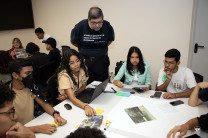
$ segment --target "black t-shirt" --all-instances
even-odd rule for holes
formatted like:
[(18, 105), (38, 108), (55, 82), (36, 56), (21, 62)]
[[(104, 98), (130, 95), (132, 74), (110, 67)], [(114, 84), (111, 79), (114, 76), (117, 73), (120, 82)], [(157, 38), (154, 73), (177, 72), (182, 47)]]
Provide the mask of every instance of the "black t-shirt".
[(206, 89), (201, 89), (199, 92), (199, 96), (198, 94), (199, 98), (200, 99), (204, 102), (208, 101), (208, 88), (204, 88)]
[(90, 28), (88, 23), (88, 19), (84, 19), (77, 24), (75, 26), (73, 30), (72, 28), (71, 35), (71, 42), (73, 43), (77, 43), (78, 45), (78, 49), (80, 53), (86, 56), (93, 57), (100, 56), (104, 56), (108, 51), (108, 42), (110, 41), (114, 41), (115, 37), (113, 28), (108, 21), (105, 20), (104, 19), (102, 28), (98, 31), (95, 31)]
[(49, 61), (55, 61), (56, 63), (55, 62), (55, 67), (56, 69), (59, 65), (61, 58), (60, 51), (56, 48), (52, 50), (51, 49), (48, 55), (49, 57)]

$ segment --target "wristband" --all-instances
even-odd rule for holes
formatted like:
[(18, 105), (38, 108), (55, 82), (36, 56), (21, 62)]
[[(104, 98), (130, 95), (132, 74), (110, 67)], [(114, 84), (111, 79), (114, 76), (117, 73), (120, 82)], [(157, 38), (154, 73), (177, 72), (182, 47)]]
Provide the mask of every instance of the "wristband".
[(53, 118), (55, 114), (59, 114), (60, 116), (60, 112), (59, 112), (55, 110), (52, 114)]
[(176, 97), (176, 93), (174, 93), (175, 99)]
[(84, 108), (85, 111), (85, 107), (89, 105), (87, 104), (86, 105), (85, 104), (83, 108)]

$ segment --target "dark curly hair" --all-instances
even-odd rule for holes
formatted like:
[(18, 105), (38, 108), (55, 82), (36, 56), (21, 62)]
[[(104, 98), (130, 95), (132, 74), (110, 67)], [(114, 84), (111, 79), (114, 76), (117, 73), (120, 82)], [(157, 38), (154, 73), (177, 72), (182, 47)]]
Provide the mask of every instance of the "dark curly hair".
[(77, 86), (77, 82), (76, 82), (74, 77), (73, 76), (69, 67), (69, 61), (71, 56), (76, 56), (79, 60), (80, 58), (81, 63), (80, 67), (83, 68), (85, 73), (86, 77), (88, 77), (88, 72), (86, 67), (84, 61), (83, 57), (75, 50), (73, 49), (66, 49), (63, 53), (62, 57), (61, 62), (57, 70), (57, 74), (64, 70), (66, 70), (68, 74), (71, 78), (75, 86), (76, 84)]
[(0, 99), (0, 108), (1, 108), (5, 107), (5, 103), (8, 102), (13, 102), (14, 99), (16, 94), (15, 93), (14, 91), (9, 89), (9, 87), (8, 87), (0, 81), (0, 96), (1, 94)]
[(96, 128), (84, 127), (86, 128), (80, 128), (73, 132), (69, 134), (66, 138), (106, 138), (106, 137), (102, 131)]
[(9, 64), (9, 72), (12, 74), (14, 72), (18, 74), (20, 74), (21, 71), (23, 67), (30, 66), (32, 66), (32, 62), (30, 60), (26, 59), (17, 59), (13, 61)]
[(132, 46), (129, 50), (127, 57), (127, 66), (126, 67), (129, 74), (132, 75), (131, 71), (133, 70), (133, 66), (131, 62), (130, 61), (130, 60), (132, 53), (136, 52), (138, 54), (139, 58), (139, 64), (137, 66), (138, 71), (142, 74), (145, 72), (145, 67), (143, 59), (143, 56), (139, 48), (135, 46)]
[(1, 74), (5, 74), (9, 73), (9, 68), (8, 70), (9, 63), (13, 60), (8, 51), (6, 51), (0, 50), (0, 72)]
[(40, 49), (39, 46), (32, 42), (29, 42), (26, 47), (26, 52), (32, 55), (33, 55), (38, 52), (39, 52)]
[(172, 49), (168, 50), (165, 54), (165, 57), (170, 58), (175, 58), (176, 64), (180, 59), (181, 55), (179, 51), (176, 49)]

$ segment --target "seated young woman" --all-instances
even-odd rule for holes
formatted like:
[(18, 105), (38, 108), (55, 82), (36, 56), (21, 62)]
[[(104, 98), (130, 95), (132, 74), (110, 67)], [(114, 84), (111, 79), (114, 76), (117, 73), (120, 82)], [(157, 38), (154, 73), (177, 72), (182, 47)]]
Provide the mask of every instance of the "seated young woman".
[(11, 54), (12, 59), (16, 59), (17, 58), (16, 55), (16, 50), (18, 49), (22, 49), (23, 47), (21, 42), (19, 38), (14, 38), (12, 42), (12, 47), (9, 51), (10, 56)]
[(117, 74), (114, 78), (112, 82), (113, 82), (113, 84), (121, 88), (123, 87), (123, 82), (120, 81), (123, 76), (125, 76), (125, 79), (124, 84), (131, 85), (135, 85), (133, 84), (140, 85), (147, 85), (147, 87), (142, 88), (146, 91), (150, 89), (151, 87), (151, 79), (150, 68), (149, 64), (143, 61), (143, 56), (139, 48), (134, 46), (132, 46), (129, 50), (127, 57), (127, 62), (124, 62), (120, 69), (119, 70)]
[(58, 69), (58, 85), (59, 95), (57, 99), (61, 101), (65, 100), (65, 99), (69, 98), (70, 101), (77, 106), (84, 109), (86, 115), (94, 117), (95, 113), (96, 114), (94, 109), (87, 104), (83, 102), (76, 98), (76, 94), (77, 95), (85, 90), (88, 78), (89, 78), (88, 75), (87, 69), (84, 63), (83, 59), (79, 53), (75, 50), (71, 49), (68, 49), (64, 51), (62, 57), (61, 62)]

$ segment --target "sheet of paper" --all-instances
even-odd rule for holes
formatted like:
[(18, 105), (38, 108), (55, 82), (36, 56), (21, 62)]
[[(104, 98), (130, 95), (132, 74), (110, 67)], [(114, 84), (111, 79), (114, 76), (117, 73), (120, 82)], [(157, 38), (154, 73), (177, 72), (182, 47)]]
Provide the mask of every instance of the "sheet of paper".
[(124, 87), (122, 88), (128, 89), (132, 89), (133, 87), (137, 87), (141, 88), (149, 86), (147, 85), (130, 85), (124, 84)]
[(101, 109), (96, 109), (96, 114), (100, 115), (101, 114), (105, 111)]

